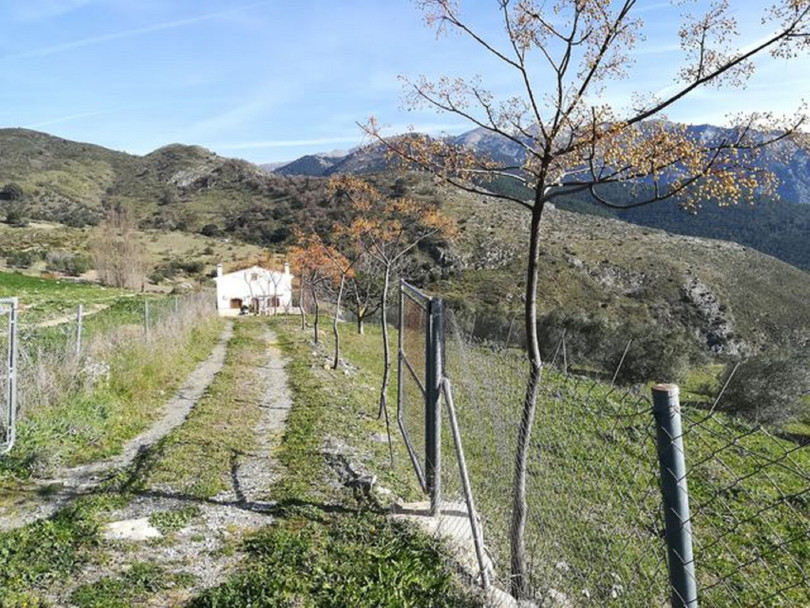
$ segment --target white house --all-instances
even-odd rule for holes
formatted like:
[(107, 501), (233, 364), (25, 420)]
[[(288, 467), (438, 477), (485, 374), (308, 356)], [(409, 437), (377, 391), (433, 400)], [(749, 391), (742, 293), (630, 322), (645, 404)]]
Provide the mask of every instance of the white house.
[(293, 276), (290, 272), (289, 265), (285, 263), (283, 272), (269, 270), (256, 266), (224, 274), (222, 264), (217, 265), (216, 291), (217, 310), (221, 316), (231, 316), (238, 315), (243, 307), (247, 307), (253, 312), (260, 314), (271, 314), (292, 312), (292, 282)]

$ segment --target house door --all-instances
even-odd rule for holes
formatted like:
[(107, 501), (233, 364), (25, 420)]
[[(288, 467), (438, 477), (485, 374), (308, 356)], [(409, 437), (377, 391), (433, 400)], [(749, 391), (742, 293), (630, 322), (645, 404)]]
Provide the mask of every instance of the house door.
[(236, 298), (232, 298), (230, 301), (230, 308), (233, 309), (241, 309), (242, 305), (242, 299)]

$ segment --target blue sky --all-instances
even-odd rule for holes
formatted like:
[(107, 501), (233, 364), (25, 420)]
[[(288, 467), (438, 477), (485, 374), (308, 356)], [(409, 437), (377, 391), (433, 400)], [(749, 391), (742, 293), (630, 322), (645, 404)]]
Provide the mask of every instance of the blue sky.
[[(500, 66), (482, 59), (477, 49), (456, 35), (439, 39), (424, 26), (419, 12), (410, 0), (3, 0), (0, 4), (0, 21), (5, 25), (0, 44), (2, 87), (0, 94), (0, 127), (26, 127), (141, 155), (172, 142), (203, 145), (220, 154), (260, 162), (290, 160), (307, 153), (349, 148), (362, 142), (356, 123), (374, 114), (394, 132), (411, 125), (424, 131), (460, 133), (469, 127), (452, 116), (402, 110), (397, 75), (481, 75), (498, 93), (509, 94), (514, 86)], [(763, 61), (756, 77), (743, 92), (706, 90), (670, 111), (669, 118), (686, 122), (720, 122), (732, 110), (763, 109), (789, 113), (803, 97), (810, 98), (810, 61), (805, 57), (796, 62)], [(626, 104), (632, 91), (665, 91), (671, 84), (680, 53), (673, 25), (685, 7), (665, 1), (641, 0), (642, 16), (647, 24), (646, 39), (636, 50), (632, 78), (608, 89), (607, 101)], [(745, 34), (756, 40), (759, 9), (765, 2), (734, 1), (733, 5)], [(494, 2), (468, 0), (463, 5), (484, 28), (494, 28)]]

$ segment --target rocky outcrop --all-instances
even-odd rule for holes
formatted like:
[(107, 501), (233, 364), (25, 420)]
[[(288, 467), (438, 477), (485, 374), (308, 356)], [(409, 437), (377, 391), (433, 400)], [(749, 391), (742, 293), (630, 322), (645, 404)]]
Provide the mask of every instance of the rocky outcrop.
[(739, 355), (745, 349), (745, 345), (734, 333), (734, 322), (731, 313), (726, 306), (720, 302), (718, 298), (705, 283), (693, 276), (689, 278), (683, 288), (683, 299), (694, 308), (703, 323), (701, 334), (705, 339), (707, 347), (713, 352), (717, 354)]

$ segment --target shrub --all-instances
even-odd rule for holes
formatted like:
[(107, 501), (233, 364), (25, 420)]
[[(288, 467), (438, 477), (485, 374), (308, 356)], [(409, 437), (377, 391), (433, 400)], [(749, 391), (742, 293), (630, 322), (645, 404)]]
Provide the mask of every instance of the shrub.
[(46, 262), (46, 269), (50, 271), (57, 272), (70, 276), (78, 276), (88, 271), (92, 266), (91, 259), (87, 256), (66, 252), (56, 251), (47, 253)]
[(8, 266), (21, 269), (28, 268), (34, 264), (38, 256), (33, 251), (14, 251), (6, 254), (6, 262)]
[(606, 370), (611, 371), (617, 368), (629, 340), (633, 340), (615, 380), (621, 384), (636, 384), (646, 382), (681, 382), (689, 370), (690, 364), (699, 357), (696, 342), (679, 329), (662, 327), (654, 324), (631, 324), (627, 323), (622, 325), (614, 336), (611, 347), (606, 354)]
[(183, 262), (179, 264), (179, 267), (187, 274), (191, 275), (196, 274), (200, 274), (204, 269), (204, 263), (197, 261), (191, 262)]
[(217, 237), (222, 235), (222, 231), (215, 223), (210, 223), (205, 225), (200, 229), (200, 233), (205, 236), (210, 237)]
[[(721, 406), (725, 410), (742, 416), (759, 423), (781, 424), (810, 417), (810, 403), (807, 398), (810, 391), (810, 349), (806, 348), (802, 351), (788, 352), (774, 352), (757, 355), (741, 363), (725, 392)], [(732, 366), (728, 366), (724, 381), (732, 371)]]
[(688, 335), (682, 328), (666, 327), (653, 323), (645, 323), (637, 321), (629, 321), (620, 325), (614, 333), (604, 352), (604, 368), (612, 374), (618, 366), (628, 342), (632, 340), (616, 379), (619, 384), (636, 384), (650, 381), (659, 382), (679, 382), (683, 380), (692, 365), (703, 362), (705, 357), (696, 340)]
[(18, 202), (10, 202), (5, 204), (5, 222), (11, 226), (20, 227), (24, 227), (28, 225), (28, 220), (26, 216), (24, 206)]
[(0, 192), (0, 200), (9, 201), (14, 201), (21, 200), (24, 195), (23, 189), (17, 183), (11, 182), (4, 185)]

